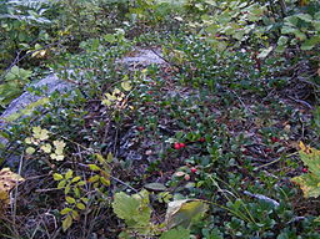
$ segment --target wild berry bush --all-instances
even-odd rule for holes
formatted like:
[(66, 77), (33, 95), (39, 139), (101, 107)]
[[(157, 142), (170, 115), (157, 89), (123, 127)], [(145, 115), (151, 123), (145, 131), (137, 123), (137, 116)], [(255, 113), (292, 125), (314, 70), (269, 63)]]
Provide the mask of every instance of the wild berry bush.
[[(25, 89), (36, 73), (52, 71), (72, 87), (68, 90), (45, 97), (12, 116), (1, 120), (1, 135), (8, 143), (0, 148), (1, 166), (6, 167), (0, 171), (0, 200), (4, 206), (0, 212), (0, 235), (5, 238), (182, 238), (278, 238), (320, 238), (319, 223), (320, 207), (317, 169), (318, 146), (318, 86), (319, 70), (317, 50), (319, 46), (317, 39), (319, 3), (315, 1), (156, 1), (150, 0), (128, 1), (64, 1), (34, 3), (25, 9), (20, 1), (5, 1), (6, 5), (25, 16), (36, 15), (29, 8), (35, 8), (54, 24), (50, 30), (39, 24), (33, 29), (46, 30), (50, 37), (27, 43), (31, 48), (10, 48), (10, 55), (18, 49), (26, 56), (5, 70), (5, 86), (10, 85), (14, 95), (9, 96), (3, 89), (0, 100), (7, 99), (3, 107)], [(122, 60), (141, 57), (140, 48), (163, 61), (158, 66), (139, 62), (124, 64)], [(6, 34), (6, 44), (15, 44), (14, 36), (18, 33), (12, 29), (14, 37)], [(40, 48), (57, 39), (60, 44), (44, 49)], [(29, 87), (34, 94), (41, 96), (44, 90)]]

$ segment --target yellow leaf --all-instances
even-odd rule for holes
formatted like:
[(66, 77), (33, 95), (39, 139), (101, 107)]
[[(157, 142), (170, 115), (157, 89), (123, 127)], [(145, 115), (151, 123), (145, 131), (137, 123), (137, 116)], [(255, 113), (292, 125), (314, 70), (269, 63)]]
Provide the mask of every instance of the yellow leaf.
[(47, 144), (41, 146), (40, 149), (44, 151), (46, 153), (50, 153), (52, 149), (52, 147), (49, 143), (45, 143)]
[(3, 200), (5, 204), (8, 203), (9, 203), (9, 193), (19, 182), (23, 182), (24, 180), (21, 176), (15, 173), (11, 172), (9, 168), (3, 168), (0, 172), (0, 200)]
[(36, 150), (32, 147), (28, 147), (26, 150), (26, 153), (29, 155), (33, 155), (31, 154), (35, 153)]
[(41, 140), (41, 141), (45, 140), (49, 138), (49, 131), (45, 129), (41, 129), (41, 127), (37, 126), (39, 127), (33, 127), (33, 134), (35, 138)]
[(132, 88), (131, 84), (129, 83), (131, 82), (126, 81), (124, 82), (123, 83), (122, 81), (121, 86), (124, 91), (130, 91)]

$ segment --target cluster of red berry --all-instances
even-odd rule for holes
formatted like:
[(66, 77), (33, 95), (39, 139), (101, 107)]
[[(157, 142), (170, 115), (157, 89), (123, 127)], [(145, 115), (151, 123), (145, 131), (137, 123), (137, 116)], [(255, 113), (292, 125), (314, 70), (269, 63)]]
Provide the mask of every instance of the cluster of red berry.
[(186, 144), (185, 143), (181, 143), (178, 142), (174, 143), (174, 148), (178, 150), (182, 148), (185, 148), (186, 146)]
[[(174, 142), (174, 147), (177, 151), (178, 150), (182, 148), (185, 148), (186, 146), (186, 144), (185, 143), (181, 143), (177, 142), (175, 144)], [(198, 141), (202, 143), (206, 141), (205, 138), (203, 138), (203, 137), (198, 140)], [(190, 143), (194, 143), (196, 142), (192, 142)]]

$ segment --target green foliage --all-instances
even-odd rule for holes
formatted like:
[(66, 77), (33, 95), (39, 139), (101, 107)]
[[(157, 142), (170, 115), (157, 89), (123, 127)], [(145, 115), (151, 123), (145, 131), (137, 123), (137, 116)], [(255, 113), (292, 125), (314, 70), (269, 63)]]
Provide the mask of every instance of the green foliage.
[[(142, 236), (147, 236), (160, 234), (159, 228), (160, 230), (163, 225), (157, 225), (150, 222), (152, 212), (150, 207), (149, 194), (146, 190), (130, 196), (122, 192), (116, 194), (115, 197), (113, 204), (112, 202), (114, 212), (119, 218), (124, 219), (126, 224), (128, 227), (126, 233), (133, 234), (139, 233)], [(177, 200), (169, 203), (166, 215), (165, 227), (169, 230), (161, 234), (160, 238), (164, 239), (175, 238), (186, 238), (190, 237), (190, 231), (188, 230), (192, 224), (199, 221), (204, 215), (208, 209), (208, 206), (200, 200)], [(171, 229), (176, 228), (178, 229)]]
[(20, 95), (23, 90), (24, 86), (29, 82), (29, 78), (31, 77), (32, 73), (32, 71), (25, 70), (16, 66), (13, 66), (8, 72), (5, 76), (4, 80), (0, 86), (0, 106), (3, 107), (3, 108), (15, 98)]
[[(297, 175), (298, 165), (295, 155), (295, 141), (301, 138), (317, 145), (318, 136), (311, 128), (309, 108), (315, 106), (318, 95), (319, 65), (318, 60), (318, 1), (225, 1), (107, 0), (61, 0), (57, 1), (8, 1), (3, 5), (1, 22), (4, 26), (1, 45), (9, 45), (2, 54), (7, 54), (0, 67), (6, 69), (15, 57), (14, 66), (3, 74), (4, 85), (20, 82), (9, 91), (2, 90), (1, 95), (14, 90), (21, 92), (28, 83), (32, 71), (33, 76), (41, 75), (43, 70), (52, 72), (75, 86), (67, 93), (56, 92), (6, 119), (0, 134), (11, 142), (1, 148), (1, 162), (15, 165), (14, 159), (19, 157), (19, 169), (28, 180), (26, 184), (12, 193), (13, 205), (9, 220), (0, 221), (0, 234), (18, 238), (68, 237), (80, 235), (86, 238), (178, 238), (262, 238), (318, 238), (319, 224), (313, 218), (318, 215), (317, 203), (304, 203), (287, 179), (288, 175)], [(318, 150), (306, 147), (299, 153), (309, 172), (293, 179), (303, 190), (305, 196), (317, 197), (319, 193)], [(122, 57), (136, 56), (136, 49), (161, 50), (167, 64), (149, 67), (144, 64), (122, 65)], [(12, 220), (14, 214), (16, 222), (4, 227), (2, 222)], [(319, 119), (316, 113), (312, 124), (317, 127)], [(44, 223), (30, 224), (31, 217)], [(31, 31), (27, 39), (21, 33)], [(34, 90), (35, 95), (42, 96), (40, 90)]]
[(307, 147), (301, 142), (300, 145), (301, 148), (300, 153), (300, 157), (306, 167), (308, 168), (309, 172), (299, 176), (292, 179), (292, 181), (298, 184), (301, 188), (304, 194), (304, 197), (308, 198), (310, 197), (314, 197), (316, 198), (320, 196), (320, 151), (316, 149)]
[(25, 139), (25, 143), (30, 146), (26, 149), (26, 154), (30, 155), (36, 152), (36, 147), (40, 149), (40, 151), (46, 154), (49, 154), (51, 159), (56, 161), (60, 161), (64, 160), (64, 151), (66, 144), (66, 143), (62, 141), (56, 140), (52, 142), (48, 141), (50, 136), (49, 137), (50, 132), (49, 131), (38, 126), (39, 127), (33, 127), (32, 130), (33, 134), (32, 137), (28, 137)]
[(119, 218), (124, 219), (129, 231), (137, 232), (141, 234), (148, 235), (151, 231), (151, 226), (150, 222), (151, 214), (151, 210), (149, 206), (149, 194), (146, 190), (141, 192), (130, 196), (122, 192), (116, 194), (114, 201), (112, 204), (113, 209), (115, 213)]
[(186, 239), (190, 238), (190, 231), (187, 229), (181, 228), (177, 228), (179, 229), (172, 229), (163, 233), (162, 234), (160, 238), (161, 239)]

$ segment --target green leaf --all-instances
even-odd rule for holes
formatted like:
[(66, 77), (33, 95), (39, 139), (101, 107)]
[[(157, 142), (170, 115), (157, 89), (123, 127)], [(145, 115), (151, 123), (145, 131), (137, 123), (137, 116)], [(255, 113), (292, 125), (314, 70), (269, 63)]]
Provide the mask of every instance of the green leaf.
[(77, 203), (76, 206), (78, 209), (83, 210), (87, 207), (82, 203)]
[(16, 80), (21, 81), (25, 81), (32, 75), (32, 71), (25, 70), (16, 66), (13, 66), (10, 70), (5, 77), (5, 80), (8, 81), (14, 81)]
[(68, 196), (65, 198), (68, 203), (71, 204), (75, 204), (76, 202), (77, 201), (73, 198)]
[(72, 211), (72, 209), (67, 207), (68, 208), (65, 208), (59, 212), (63, 215), (65, 215)]
[(269, 48), (262, 50), (258, 56), (257, 57), (261, 59), (264, 59), (265, 58), (272, 52), (273, 48), (271, 45)]
[(37, 139), (38, 139), (42, 141), (47, 140), (49, 137), (49, 131), (45, 129), (41, 129), (41, 127), (37, 126), (39, 127), (33, 127), (33, 136)]
[(313, 49), (316, 45), (320, 43), (320, 36), (315, 36), (307, 40), (302, 43), (301, 48), (303, 50), (309, 50)]
[(66, 196), (70, 191), (71, 189), (70, 182), (67, 186), (66, 184), (64, 191), (64, 192)]
[(298, 184), (301, 188), (304, 194), (304, 197), (308, 198), (310, 197), (314, 197), (316, 198), (320, 196), (320, 150), (314, 149), (315, 148), (306, 147), (301, 141), (300, 144), (300, 157), (306, 167), (308, 167), (309, 171), (309, 172), (300, 176), (291, 179), (293, 182)]
[(95, 171), (100, 171), (101, 170), (100, 167), (96, 166), (98, 165), (93, 164), (89, 164), (89, 166), (90, 170)]
[(86, 182), (85, 181), (81, 181), (77, 183), (77, 186), (82, 186), (86, 185)]
[(69, 169), (65, 175), (65, 179), (68, 180), (73, 176), (73, 170)]
[(70, 228), (73, 222), (73, 218), (69, 215), (63, 220), (62, 227), (64, 232), (65, 231)]
[(305, 198), (315, 197), (316, 198), (320, 196), (320, 177), (318, 177), (315, 175), (311, 173), (309, 173), (296, 177), (292, 178), (291, 181), (298, 184), (301, 188), (303, 192)]
[(144, 187), (149, 190), (156, 191), (154, 192), (159, 192), (167, 190), (166, 186), (160, 183), (148, 183), (150, 184), (146, 184)]
[(80, 189), (78, 188), (74, 188), (73, 190), (76, 197), (79, 198), (80, 196)]
[(311, 15), (307, 14), (299, 14), (295, 15), (295, 16), (302, 20), (307, 22), (311, 22), (313, 19)]
[(178, 229), (172, 229), (168, 231), (163, 233), (160, 238), (161, 239), (190, 239), (190, 230), (179, 227)]
[(168, 229), (169, 228), (170, 229), (177, 226), (182, 226), (185, 228), (189, 228), (193, 222), (194, 222), (202, 218), (208, 209), (208, 205), (200, 200), (194, 199), (195, 200), (187, 199), (185, 200), (177, 200), (169, 203), (168, 208), (166, 213), (166, 217), (165, 221)]
[(121, 86), (124, 91), (130, 91), (132, 88), (131, 84), (129, 83), (131, 82), (126, 81), (124, 82), (123, 83), (122, 81)]
[(113, 209), (115, 213), (120, 219), (129, 220), (130, 220), (132, 216), (136, 213), (137, 208), (139, 208), (140, 204), (139, 200), (135, 199), (136, 198), (131, 197), (123, 192), (119, 192), (121, 193), (116, 193), (115, 196), (114, 202), (112, 203)]
[(103, 178), (105, 177), (100, 177), (100, 182), (106, 186), (108, 186), (106, 187), (110, 186), (110, 180)]
[(56, 173), (55, 174), (54, 172), (53, 177), (55, 181), (59, 181), (63, 179), (64, 179), (63, 175)]
[(74, 220), (78, 220), (79, 218), (79, 214), (76, 210), (72, 210), (72, 214), (71, 215)]
[(40, 147), (41, 151), (42, 150), (46, 153), (50, 153), (52, 149), (52, 146), (48, 143), (45, 144)]
[(277, 44), (281, 46), (286, 45), (289, 39), (287, 39), (289, 38), (285, 36), (281, 36), (278, 40)]
[(66, 184), (66, 180), (61, 180), (63, 181), (60, 181), (57, 187), (59, 189), (60, 189), (64, 188)]
[(75, 183), (79, 181), (80, 179), (81, 181), (81, 177), (79, 176), (74, 177), (71, 181), (71, 183)]
[(112, 204), (113, 209), (115, 213), (119, 218), (124, 219), (129, 227), (137, 228), (141, 228), (145, 227), (150, 224), (151, 210), (149, 207), (149, 195), (147, 191), (143, 191), (138, 194), (133, 194), (135, 195), (130, 196), (122, 192), (115, 194), (115, 198)]
[(88, 182), (93, 183), (97, 182), (100, 178), (100, 176), (98, 175), (97, 175), (90, 177), (88, 180)]
[(35, 153), (36, 150), (32, 147), (28, 147), (26, 150), (26, 153), (29, 155), (33, 155), (31, 154)]

